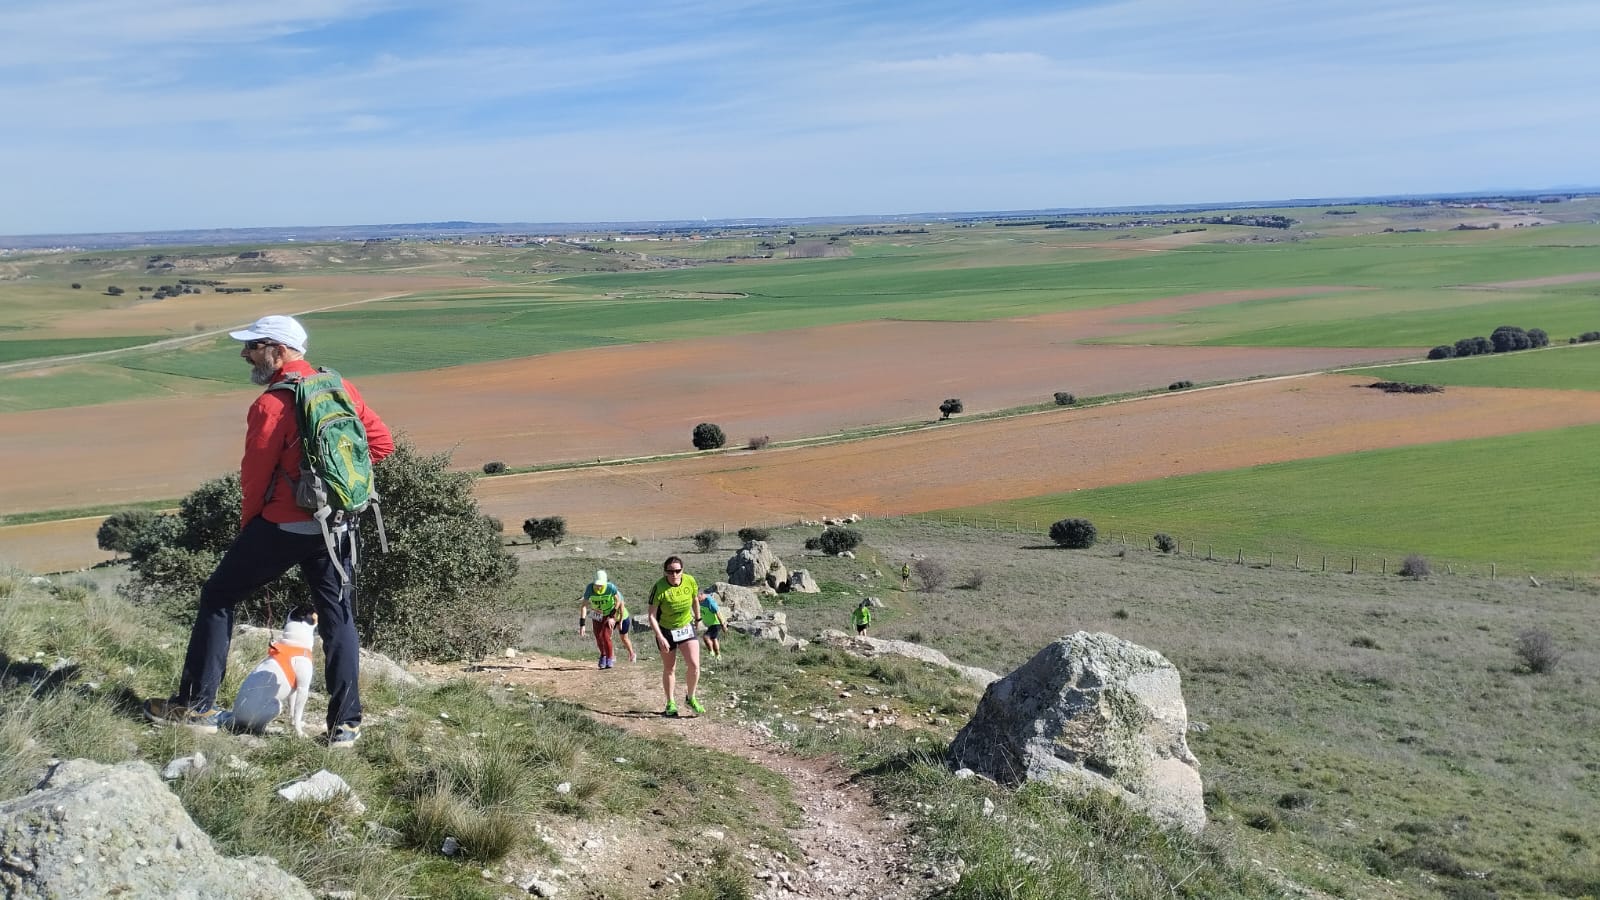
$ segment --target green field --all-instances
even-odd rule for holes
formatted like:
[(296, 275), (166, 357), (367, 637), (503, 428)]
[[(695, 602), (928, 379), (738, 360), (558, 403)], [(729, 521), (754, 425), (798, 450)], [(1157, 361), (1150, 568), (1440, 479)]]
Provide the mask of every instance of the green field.
[(1461, 386), (1600, 390), (1600, 344), (1589, 343), (1576, 345), (1559, 345), (1535, 352), (1528, 351), (1434, 361), (1414, 365), (1355, 369), (1350, 371), (1379, 380), (1386, 380)]
[(985, 521), (1043, 532), (1052, 521), (1078, 516), (1095, 521), (1103, 539), (1121, 535), (1141, 546), (1158, 531), (1176, 536), (1188, 551), (1234, 558), (1242, 548), (1250, 563), (1261, 563), (1269, 551), (1281, 565), (1302, 553), (1308, 566), (1328, 554), (1332, 566), (1347, 567), (1352, 555), (1368, 568), (1387, 556), (1391, 570), (1408, 553), (1482, 568), (1493, 561), (1503, 572), (1551, 574), (1600, 571), (1592, 493), (1600, 482), (1599, 425), (1397, 449), (1379, 450), (982, 505), (939, 514), (939, 518)]

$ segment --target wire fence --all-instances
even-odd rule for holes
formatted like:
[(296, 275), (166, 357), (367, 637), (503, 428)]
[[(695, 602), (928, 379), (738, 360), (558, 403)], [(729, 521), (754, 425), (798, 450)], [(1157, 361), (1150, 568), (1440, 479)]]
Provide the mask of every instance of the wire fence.
[[(1575, 587), (1592, 587), (1598, 582), (1595, 573), (1544, 571), (1516, 562), (1448, 559), (1425, 554), (1400, 554), (1358, 549), (1292, 546), (1265, 547), (1240, 540), (1216, 536), (1192, 537), (1128, 525), (1099, 531), (1097, 543), (1119, 545), (1126, 548), (1255, 568), (1280, 568), (1298, 571), (1390, 575), (1438, 575), (1499, 581), (1518, 580), (1537, 586), (1548, 584)], [(1051, 544), (1047, 529), (998, 518), (934, 514), (918, 514), (897, 517), (904, 521), (969, 528), (1036, 538), (1043, 544)], [(1163, 551), (1156, 543), (1156, 534), (1165, 534), (1174, 541), (1172, 551)]]

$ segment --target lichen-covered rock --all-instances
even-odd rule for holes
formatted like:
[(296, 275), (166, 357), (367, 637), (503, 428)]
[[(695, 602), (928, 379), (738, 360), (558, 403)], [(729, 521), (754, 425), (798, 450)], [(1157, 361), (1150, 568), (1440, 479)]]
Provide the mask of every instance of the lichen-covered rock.
[(0, 895), (21, 900), (100, 900), (105, 897), (192, 900), (310, 900), (313, 895), (304, 884), (265, 857), (229, 858), (217, 854), (207, 836), (195, 825), (153, 767), (140, 761), (109, 765), (83, 760), (68, 760), (54, 767), (35, 792), (0, 803)]
[(1158, 652), (1107, 634), (1079, 632), (1048, 645), (1017, 670), (990, 685), (973, 716), (952, 744), (948, 761), (952, 768), (968, 768), (1008, 785), (1038, 780), (1074, 788), (1107, 790), (1117, 794), (1158, 821), (1197, 831), (1206, 824), (1198, 763), (1186, 744), (1187, 717), (1178, 670)]
[(824, 645), (836, 647), (857, 656), (868, 659), (881, 655), (894, 655), (925, 662), (957, 672), (965, 679), (980, 687), (986, 687), (1001, 677), (996, 673), (982, 668), (964, 665), (953, 661), (940, 651), (917, 643), (897, 640), (887, 640), (854, 635), (828, 628), (817, 635), (816, 641)]
[(768, 587), (776, 589), (778, 584), (787, 582), (788, 570), (782, 561), (769, 547), (765, 541), (747, 541), (729, 560), (725, 568), (728, 582), (734, 585), (749, 587)]

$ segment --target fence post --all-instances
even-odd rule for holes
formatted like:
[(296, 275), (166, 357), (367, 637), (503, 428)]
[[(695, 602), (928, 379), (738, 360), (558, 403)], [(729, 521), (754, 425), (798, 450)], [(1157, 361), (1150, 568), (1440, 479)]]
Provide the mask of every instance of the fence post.
[(1385, 556), (1382, 560), (1380, 568), (1380, 574), (1385, 575), (1387, 574), (1387, 559)]
[(1207, 560), (1213, 560), (1213, 549), (1211, 545), (1208, 545), (1208, 549)]
[(1300, 567), (1301, 556), (1297, 553), (1295, 557), (1294, 567), (1297, 571)]
[(1327, 568), (1327, 559), (1326, 555), (1323, 555), (1321, 563), (1321, 571), (1326, 572)]
[(1497, 565), (1491, 562), (1490, 571), (1491, 580), (1496, 580), (1497, 574)]
[(1358, 569), (1357, 558), (1353, 556), (1351, 560), (1350, 574), (1356, 574)]
[(1267, 566), (1270, 568), (1273, 566), (1274, 555), (1270, 550), (1268, 554)]
[(1236, 564), (1240, 565), (1244, 564), (1242, 547), (1238, 551), (1236, 559)]

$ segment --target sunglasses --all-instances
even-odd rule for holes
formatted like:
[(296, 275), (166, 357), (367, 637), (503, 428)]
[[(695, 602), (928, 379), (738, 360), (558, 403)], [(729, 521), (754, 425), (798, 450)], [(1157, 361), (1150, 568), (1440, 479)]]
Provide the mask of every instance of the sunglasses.
[(252, 352), (260, 349), (264, 347), (276, 346), (276, 342), (268, 340), (252, 340), (245, 343), (245, 349)]
[(681, 574), (684, 570), (681, 568), (668, 568), (664, 570), (667, 574)]

